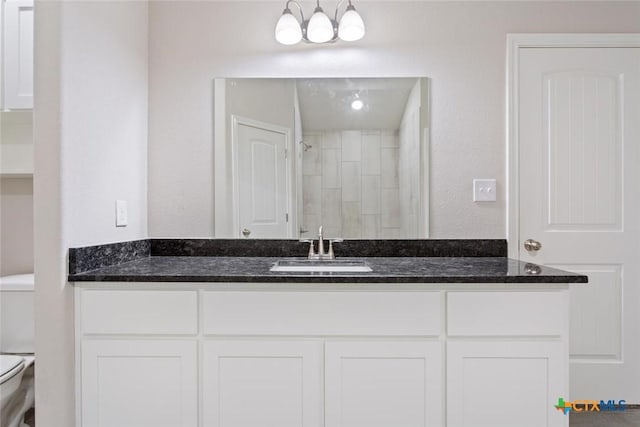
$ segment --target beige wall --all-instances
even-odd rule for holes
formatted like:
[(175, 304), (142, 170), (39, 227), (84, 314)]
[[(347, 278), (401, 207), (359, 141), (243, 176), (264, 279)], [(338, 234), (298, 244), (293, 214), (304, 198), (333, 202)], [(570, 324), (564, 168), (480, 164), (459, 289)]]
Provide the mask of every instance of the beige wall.
[[(181, 2), (161, 1), (150, 4), (149, 230), (152, 237), (209, 237), (213, 235), (213, 208), (212, 77), (303, 76), (427, 76), (431, 78), (431, 197), (430, 228), (432, 237), (505, 238), (505, 90), (506, 34), (532, 32), (640, 32), (640, 3), (608, 1), (596, 2), (438, 2), (360, 1), (357, 5), (367, 24), (367, 35), (361, 42), (322, 46), (280, 46), (273, 38), (274, 25), (282, 10), (282, 2)], [(497, 203), (473, 204), (472, 199), (472, 178), (497, 178), (500, 190)]]
[[(121, 2), (43, 1), (36, 1), (35, 26), (35, 90), (34, 125), (35, 155), (34, 193), (35, 207), (35, 265), (36, 415), (39, 427), (74, 426), (74, 382), (73, 287), (66, 282), (67, 249), (71, 247), (143, 238), (147, 237), (146, 179), (147, 175), (147, 78), (148, 18), (147, 3), (143, 1)], [(129, 227), (115, 228), (115, 199), (128, 200)]]
[(30, 176), (33, 170), (33, 128), (32, 111), (7, 111), (0, 113), (0, 172), (10, 174), (0, 178), (0, 275), (6, 275), (33, 272), (33, 180)]
[(33, 134), (32, 111), (6, 111), (0, 113), (0, 170), (2, 173), (17, 174), (28, 174), (33, 172)]
[(33, 180), (29, 178), (1, 178), (0, 183), (0, 276), (33, 272)]

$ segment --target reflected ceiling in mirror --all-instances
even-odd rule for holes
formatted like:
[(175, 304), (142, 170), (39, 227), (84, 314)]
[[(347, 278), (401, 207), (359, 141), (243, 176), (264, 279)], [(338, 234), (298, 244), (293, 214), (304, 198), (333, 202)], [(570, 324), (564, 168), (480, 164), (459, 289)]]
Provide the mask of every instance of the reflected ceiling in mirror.
[(227, 159), (216, 163), (216, 236), (221, 237), (256, 238), (317, 238), (319, 225), (324, 225), (325, 237), (373, 239), (378, 238), (428, 238), (428, 78), (339, 78), (251, 79), (215, 79), (214, 103), (215, 117), (215, 151), (218, 159)]
[[(405, 108), (412, 90), (416, 83), (416, 79), (412, 78), (334, 78), (326, 79), (317, 78), (313, 79), (296, 79), (296, 85), (300, 108), (303, 130), (324, 130), (328, 129), (339, 130), (368, 129), (399, 129)], [(362, 106), (360, 109), (354, 108), (353, 102), (360, 101)]]

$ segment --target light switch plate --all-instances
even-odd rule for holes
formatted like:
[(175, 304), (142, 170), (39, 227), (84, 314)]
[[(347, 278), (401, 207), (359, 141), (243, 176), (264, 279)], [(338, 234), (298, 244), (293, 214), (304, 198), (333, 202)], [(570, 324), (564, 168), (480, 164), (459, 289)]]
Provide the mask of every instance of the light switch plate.
[(124, 200), (116, 200), (116, 227), (124, 227), (128, 225), (128, 221), (127, 202)]
[(473, 179), (473, 202), (496, 202), (496, 179)]

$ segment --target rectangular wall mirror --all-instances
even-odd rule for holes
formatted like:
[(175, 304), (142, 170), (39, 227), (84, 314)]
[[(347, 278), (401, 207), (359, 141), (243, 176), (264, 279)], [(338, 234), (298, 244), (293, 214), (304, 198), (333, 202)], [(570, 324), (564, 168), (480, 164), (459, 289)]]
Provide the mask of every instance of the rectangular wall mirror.
[(402, 78), (214, 78), (215, 210), (216, 238), (315, 238), (320, 224), (324, 227), (324, 236), (363, 239), (411, 239), (428, 237), (429, 81), (425, 77)]

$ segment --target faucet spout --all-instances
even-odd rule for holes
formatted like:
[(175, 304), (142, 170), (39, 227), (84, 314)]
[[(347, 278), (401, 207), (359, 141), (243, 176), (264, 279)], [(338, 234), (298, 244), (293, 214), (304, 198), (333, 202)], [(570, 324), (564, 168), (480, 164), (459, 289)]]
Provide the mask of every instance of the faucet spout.
[(323, 236), (323, 226), (320, 226), (319, 229), (318, 235), (319, 241), (318, 254), (321, 257), (325, 255), (324, 245)]

